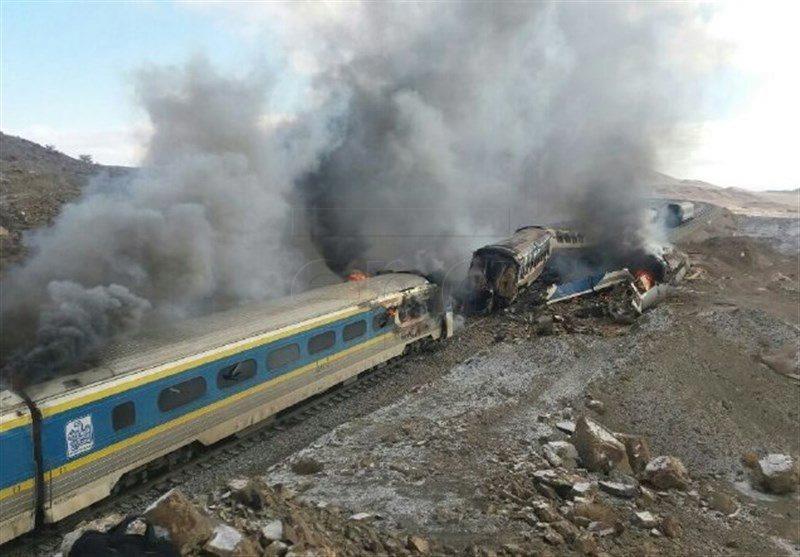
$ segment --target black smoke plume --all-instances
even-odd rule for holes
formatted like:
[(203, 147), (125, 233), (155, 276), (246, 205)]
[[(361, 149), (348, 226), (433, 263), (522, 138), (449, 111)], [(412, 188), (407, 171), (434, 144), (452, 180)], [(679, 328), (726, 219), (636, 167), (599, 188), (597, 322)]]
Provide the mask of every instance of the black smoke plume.
[[(451, 2), (443, 3), (372, 3), (350, 6), (336, 17), (316, 18), (304, 12), (305, 21), (316, 22), (315, 35), (326, 40), (304, 56), (314, 58), (320, 70), (319, 83), (347, 99), (345, 109), (333, 121), (342, 138), (301, 184), (314, 240), (338, 273), (373, 259), (447, 268), (446, 260), (464, 261), (472, 249), (521, 225), (566, 222), (580, 227), (610, 253), (638, 248), (643, 238), (643, 200), (660, 148), (670, 143), (676, 126), (694, 115), (707, 74), (714, 65), (716, 48), (703, 31), (696, 6), (629, 3)], [(306, 45), (304, 25), (294, 25), (296, 43)]]

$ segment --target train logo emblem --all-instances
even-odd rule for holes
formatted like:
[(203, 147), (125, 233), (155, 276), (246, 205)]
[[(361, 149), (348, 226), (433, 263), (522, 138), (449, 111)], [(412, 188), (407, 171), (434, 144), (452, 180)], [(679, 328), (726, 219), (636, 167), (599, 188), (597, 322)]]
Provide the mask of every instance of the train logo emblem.
[(66, 423), (65, 434), (67, 446), (67, 457), (72, 458), (93, 448), (94, 444), (94, 435), (91, 414)]

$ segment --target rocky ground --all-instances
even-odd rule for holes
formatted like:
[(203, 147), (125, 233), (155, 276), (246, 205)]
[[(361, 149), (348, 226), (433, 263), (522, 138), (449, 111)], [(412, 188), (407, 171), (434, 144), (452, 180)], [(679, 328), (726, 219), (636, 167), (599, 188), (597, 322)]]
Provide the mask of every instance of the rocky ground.
[[(732, 216), (717, 216), (719, 225), (682, 238), (681, 246), (691, 257), (692, 269), (670, 299), (631, 323), (610, 318), (606, 310), (612, 294), (543, 307), (535, 305), (534, 292), (503, 313), (471, 321), (449, 342), (395, 364), (386, 380), (300, 424), (250, 448), (234, 460), (191, 477), (159, 503), (190, 508), (206, 526), (184, 548), (186, 553), (237, 554), (422, 554), (497, 555), (536, 554), (685, 555), (716, 554), (749, 555), (797, 554), (800, 550), (800, 499), (797, 494), (800, 417), (798, 250), (777, 250), (782, 242), (742, 235), (743, 231), (774, 229), (774, 221), (742, 223)], [(183, 531), (168, 519), (158, 519), (167, 530)], [(124, 512), (145, 510), (134, 505), (119, 509)]]

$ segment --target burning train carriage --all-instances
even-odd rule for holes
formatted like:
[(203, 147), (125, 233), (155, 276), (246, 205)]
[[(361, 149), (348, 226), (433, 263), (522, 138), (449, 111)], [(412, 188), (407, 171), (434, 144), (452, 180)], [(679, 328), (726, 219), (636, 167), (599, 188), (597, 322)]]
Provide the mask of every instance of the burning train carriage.
[(468, 273), (468, 288), (471, 294), (475, 298), (474, 305), (490, 311), (494, 308), (506, 306), (515, 299), (520, 289), (528, 285), (540, 276), (552, 251), (554, 236), (553, 231), (540, 227), (530, 226), (518, 229), (512, 236), (498, 243), (482, 247), (474, 252)]
[(276, 302), (250, 306), (186, 322), (169, 331), (151, 331), (102, 355), (103, 366), (28, 388), (29, 403), (9, 391), (0, 392), (0, 544), (46, 522), (55, 522), (108, 496), (117, 485), (123, 484), (154, 466), (185, 455), (189, 446), (211, 444), (243, 430), (311, 396), (324, 391), (368, 369), (402, 354), (408, 345), (426, 339), (452, 335), (452, 320), (444, 309), (439, 287), (415, 274), (393, 273), (317, 289)]

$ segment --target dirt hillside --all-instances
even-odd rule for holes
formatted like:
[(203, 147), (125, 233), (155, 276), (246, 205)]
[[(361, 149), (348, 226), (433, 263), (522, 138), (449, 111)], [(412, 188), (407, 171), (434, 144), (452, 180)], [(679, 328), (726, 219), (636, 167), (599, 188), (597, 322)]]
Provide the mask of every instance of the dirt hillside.
[(27, 230), (50, 225), (61, 209), (62, 205), (78, 197), (93, 176), (103, 173), (116, 174), (131, 172), (130, 168), (100, 165), (75, 159), (55, 150), (24, 139), (0, 132), (0, 249), (0, 272), (9, 264), (22, 258), (25, 252), (23, 233)]
[(660, 197), (710, 203), (727, 209), (736, 214), (754, 216), (796, 218), (800, 215), (800, 188), (787, 191), (769, 191), (757, 192), (734, 188), (725, 188), (697, 180), (681, 180), (659, 173), (653, 173), (652, 184), (654, 194)]

